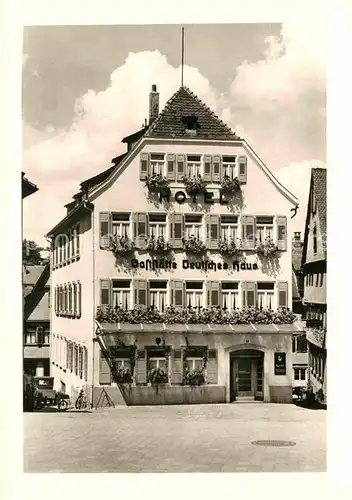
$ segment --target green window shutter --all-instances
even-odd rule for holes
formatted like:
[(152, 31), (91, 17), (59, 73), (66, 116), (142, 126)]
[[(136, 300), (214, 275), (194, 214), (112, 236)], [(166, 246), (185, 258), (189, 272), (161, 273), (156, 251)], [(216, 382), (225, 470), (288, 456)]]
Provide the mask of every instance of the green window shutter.
[(109, 248), (110, 236), (111, 232), (111, 214), (108, 212), (101, 212), (99, 213), (100, 235), (100, 248)]
[(220, 182), (221, 170), (221, 159), (220, 155), (214, 155), (212, 159), (212, 181), (215, 182)]
[(148, 177), (149, 173), (149, 153), (141, 153), (140, 156), (140, 180), (144, 180)]
[(256, 241), (255, 235), (256, 231), (255, 222), (255, 218), (256, 217), (247, 215), (248, 216), (243, 216), (242, 231), (243, 248), (246, 249), (254, 249), (255, 247), (255, 239)]
[(184, 218), (183, 214), (170, 214), (171, 244), (173, 248), (182, 248), (183, 246), (184, 228)]
[(146, 249), (146, 241), (148, 237), (148, 218), (146, 213), (133, 213), (134, 229), (134, 237), (136, 246), (141, 249)]
[(207, 297), (208, 307), (220, 307), (221, 305), (221, 282), (217, 281), (210, 281), (206, 283), (207, 293)]
[(243, 184), (247, 183), (247, 157), (245, 156), (239, 156), (238, 159), (238, 176), (239, 182)]
[(171, 383), (174, 384), (182, 384), (183, 378), (183, 363), (182, 350), (178, 349), (173, 351), (172, 355), (171, 374)]
[(206, 214), (206, 220), (207, 236), (206, 243), (208, 249), (218, 249), (220, 232), (220, 219), (219, 215), (215, 214)]
[(178, 154), (177, 157), (177, 161), (176, 180), (179, 181), (183, 182), (182, 181), (185, 174), (185, 156), (182, 154)]
[(100, 351), (100, 363), (99, 380), (99, 384), (102, 385), (110, 385), (111, 383), (111, 371), (107, 360), (102, 351)]
[(183, 309), (185, 304), (185, 285), (183, 281), (181, 280), (172, 280), (170, 284), (171, 298), (171, 305), (176, 309)]
[(146, 355), (146, 351), (142, 349), (137, 351), (137, 357), (135, 367), (135, 378), (136, 384), (145, 384), (147, 380), (147, 374)]
[(277, 243), (279, 250), (283, 251), (287, 250), (287, 217), (285, 216), (277, 216), (276, 222), (277, 224)]
[(111, 307), (112, 303), (112, 294), (111, 281), (108, 279), (101, 279), (100, 282), (100, 304), (101, 308), (106, 310), (107, 308)]
[(171, 181), (175, 181), (176, 179), (176, 159), (175, 154), (167, 154), (167, 179)]
[(218, 369), (217, 352), (215, 349), (211, 349), (208, 351), (207, 370), (207, 383), (210, 384), (217, 384), (218, 382)]
[(287, 308), (288, 306), (288, 282), (279, 281), (278, 284), (278, 307), (281, 308)]
[(135, 305), (141, 306), (148, 307), (149, 299), (148, 287), (149, 283), (145, 280), (135, 280), (133, 281), (134, 291), (134, 301)]
[(210, 182), (212, 179), (212, 157), (209, 155), (205, 155), (204, 158), (204, 180)]

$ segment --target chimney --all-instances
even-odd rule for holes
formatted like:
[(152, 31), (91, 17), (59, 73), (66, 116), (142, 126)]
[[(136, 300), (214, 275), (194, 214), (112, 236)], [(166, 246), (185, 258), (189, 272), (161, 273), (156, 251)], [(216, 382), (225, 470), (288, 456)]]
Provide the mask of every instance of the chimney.
[(301, 232), (294, 232), (294, 240), (297, 241), (301, 241)]
[(157, 91), (157, 86), (153, 83), (152, 88), (152, 89), (149, 96), (149, 125), (151, 125), (159, 115), (159, 94)]

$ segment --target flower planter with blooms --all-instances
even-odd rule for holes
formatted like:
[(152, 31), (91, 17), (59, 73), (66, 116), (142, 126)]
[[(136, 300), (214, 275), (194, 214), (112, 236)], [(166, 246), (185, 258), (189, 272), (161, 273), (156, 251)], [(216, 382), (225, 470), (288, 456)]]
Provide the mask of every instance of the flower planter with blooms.
[(271, 324), (292, 324), (295, 320), (295, 314), (288, 309), (282, 308), (276, 311), (265, 309), (248, 308), (232, 310), (216, 308), (184, 309), (179, 310), (172, 307), (166, 308), (165, 312), (161, 312), (154, 308), (146, 308), (142, 306), (137, 306), (131, 310), (125, 310), (121, 308), (103, 308), (98, 307), (96, 318), (98, 322), (139, 324), (143, 323), (154, 324), (152, 323), (179, 324)]
[(170, 252), (171, 250), (171, 246), (169, 242), (165, 241), (164, 237), (162, 236), (157, 237), (151, 236), (147, 241), (147, 247), (146, 245), (147, 250), (151, 253), (166, 254)]
[(131, 373), (129, 369), (125, 368), (118, 368), (113, 374), (114, 381), (118, 384), (129, 384), (133, 383), (133, 378)]
[(255, 250), (257, 254), (266, 257), (275, 256), (279, 251), (278, 246), (274, 243), (272, 239), (268, 237), (262, 242), (260, 241), (257, 245)]
[(232, 193), (236, 192), (241, 189), (240, 188), (240, 183), (238, 178), (236, 177), (232, 179), (228, 176), (225, 175), (222, 180), (221, 183), (221, 187), (224, 191), (228, 193)]
[(111, 236), (110, 239), (110, 250), (116, 255), (118, 255), (123, 256), (132, 254), (135, 250), (135, 245), (134, 243), (129, 237), (125, 236)]
[(199, 175), (195, 177), (189, 177), (185, 176), (183, 177), (183, 181), (186, 187), (186, 191), (188, 195), (193, 196), (201, 193), (205, 193), (207, 184), (205, 180)]
[(223, 255), (227, 257), (232, 257), (237, 255), (241, 253), (242, 252), (241, 245), (241, 240), (237, 240), (237, 243), (234, 239), (230, 238), (228, 239), (221, 239), (219, 242), (219, 252)]
[(193, 370), (191, 371), (186, 371), (183, 381), (185, 385), (195, 386), (199, 386), (204, 384), (205, 382), (205, 378), (204, 371), (202, 370)]
[(152, 176), (148, 177), (145, 181), (145, 185), (151, 193), (158, 193), (161, 191), (168, 191), (169, 189), (169, 183), (167, 179), (167, 178), (160, 174), (153, 174)]
[(148, 378), (148, 382), (149, 382), (154, 385), (168, 383), (168, 377), (167, 373), (163, 370), (159, 368), (156, 368), (149, 373)]
[(183, 239), (183, 247), (186, 253), (195, 255), (199, 256), (205, 254), (207, 250), (206, 246), (203, 241), (198, 238), (194, 236), (190, 236), (189, 238), (185, 239)]

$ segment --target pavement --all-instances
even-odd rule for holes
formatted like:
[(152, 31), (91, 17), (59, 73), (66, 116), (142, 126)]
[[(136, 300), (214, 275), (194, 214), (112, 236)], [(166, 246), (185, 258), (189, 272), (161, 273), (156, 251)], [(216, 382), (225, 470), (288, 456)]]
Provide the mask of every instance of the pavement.
[[(235, 403), (234, 404), (132, 407), (105, 408), (89, 411), (48, 412), (42, 411), (24, 414), (24, 472), (72, 473), (121, 472), (141, 473), (156, 472), (180, 473), (199, 472), (326, 472), (326, 411), (301, 408), (293, 404)], [(271, 441), (271, 445), (257, 446), (252, 441)], [(276, 441), (285, 441), (291, 446), (272, 446)]]

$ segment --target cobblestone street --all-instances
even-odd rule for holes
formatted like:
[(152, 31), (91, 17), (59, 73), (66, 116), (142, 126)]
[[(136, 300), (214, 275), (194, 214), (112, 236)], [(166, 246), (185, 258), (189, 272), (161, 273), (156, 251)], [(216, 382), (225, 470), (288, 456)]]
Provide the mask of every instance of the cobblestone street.
[[(24, 414), (24, 472), (133, 472), (310, 472), (325, 472), (325, 429), (326, 411), (300, 408), (294, 405), (251, 403), (221, 405), (138, 407), (121, 407), (114, 409), (99, 409), (89, 413), (68, 412), (64, 413), (53, 413), (37, 412)], [(252, 445), (255, 440), (281, 440), (294, 442), (295, 445), (281, 447)]]

